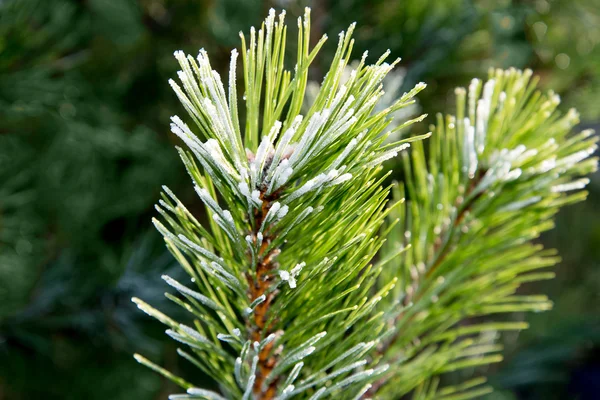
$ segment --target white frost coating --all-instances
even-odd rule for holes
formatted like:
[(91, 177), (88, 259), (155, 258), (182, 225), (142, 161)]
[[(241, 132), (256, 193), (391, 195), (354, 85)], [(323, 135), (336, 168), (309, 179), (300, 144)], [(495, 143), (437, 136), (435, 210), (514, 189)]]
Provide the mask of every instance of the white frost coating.
[(420, 91), (425, 89), (427, 86), (428, 85), (424, 82), (420, 82), (415, 85), (415, 89)]
[(176, 94), (178, 98), (183, 105), (187, 112), (197, 120), (201, 118), (201, 117), (198, 111), (195, 107), (190, 101), (187, 96), (181, 88), (172, 78), (168, 82)]
[(499, 102), (500, 106), (501, 104), (502, 106), (505, 101), (507, 96), (506, 93), (507, 92), (502, 91), (499, 95)]
[[(187, 390), (188, 394), (196, 396), (200, 396), (208, 400), (226, 400), (226, 399), (217, 393), (208, 390), (197, 388), (191, 388)], [(176, 398), (171, 396), (170, 396), (169, 398)]]
[[(355, 98), (353, 95), (349, 95), (346, 101), (342, 107), (339, 112), (340, 115), (346, 115), (349, 109), (352, 112), (348, 115), (353, 115), (353, 111), (350, 109), (351, 105), (355, 102)], [(354, 70), (351, 74), (351, 75), (350, 79), (354, 79), (354, 78), (356, 74), (356, 70)]]
[(281, 270), (279, 272), (280, 277), (282, 281), (288, 282), (290, 288), (292, 289), (296, 287), (297, 286), (296, 277), (301, 271), (302, 269), (306, 264), (304, 262), (297, 264), (291, 271)]
[(229, 213), (226, 209), (223, 213), (223, 217), (217, 214), (213, 214), (213, 219), (223, 230), (230, 238), (236, 245), (239, 245), (238, 239), (241, 239), (240, 235), (236, 228), (231, 215), (227, 216), (226, 217), (225, 212)]
[(475, 148), (475, 128), (471, 124), (469, 118), (464, 118), (465, 135), (463, 145), (463, 172), (466, 172), (471, 179), (473, 178), (477, 170), (478, 164), (477, 154)]
[[(520, 168), (511, 169), (513, 164), (519, 164), (538, 153), (535, 149), (529, 150), (523, 145), (519, 145), (512, 150), (504, 149), (494, 152), (489, 158), (489, 168), (477, 187), (477, 191), (481, 191), (486, 189), (496, 182), (506, 182), (514, 180), (520, 177), (523, 172)], [(544, 171), (538, 171), (534, 169), (528, 169), (527, 172), (546, 172)]]
[(344, 182), (352, 178), (352, 174), (348, 173), (339, 176), (339, 170), (332, 169), (327, 174), (323, 173), (318, 175), (314, 178), (308, 181), (302, 186), (298, 189), (290, 194), (286, 199), (286, 202), (289, 203), (294, 200), (312, 191), (317, 190), (323, 187), (327, 187), (336, 185)]
[(491, 79), (485, 83), (483, 90), (483, 94), (481, 99), (477, 101), (476, 129), (475, 136), (475, 143), (476, 149), (479, 154), (483, 153), (485, 147), (485, 143), (491, 110), (491, 101), (495, 86), (495, 80)]
[(267, 214), (267, 219), (269, 216), (269, 214), (274, 215), (278, 213), (281, 207), (281, 204), (278, 202), (274, 202), (269, 210), (269, 211)]
[(263, 179), (262, 173), (268, 156), (274, 152), (274, 149), (272, 144), (271, 135), (276, 136), (278, 132), (281, 127), (281, 122), (276, 121), (269, 135), (263, 137), (259, 146), (256, 152), (255, 158), (252, 162), (251, 167), (254, 166), (254, 168), (257, 172), (257, 183), (261, 183)]
[(287, 393), (291, 392), (294, 388), (293, 384), (298, 376), (304, 365), (304, 363), (302, 362), (298, 362), (293, 368), (283, 385), (286, 389), (284, 392), (288, 389)]
[(351, 179), (352, 178), (352, 174), (348, 173), (345, 173), (334, 180), (332, 181), (332, 185), (337, 185), (347, 181)]
[(223, 213), (225, 220), (231, 223), (232, 224), (234, 224), (234, 220), (232, 215), (229, 210), (224, 210)]
[(527, 199), (510, 203), (505, 206), (500, 208), (499, 210), (500, 212), (511, 211), (516, 211), (538, 202), (542, 199), (541, 196), (534, 196)]
[(473, 118), (475, 117), (477, 98), (477, 91), (479, 87), (480, 83), (479, 79), (473, 78), (468, 88), (468, 113), (469, 111), (468, 117)]
[(306, 128), (299, 142), (289, 160), (291, 168), (294, 168), (299, 161), (304, 160), (306, 153), (310, 150), (310, 146), (312, 145), (315, 138), (323, 126), (328, 120), (331, 112), (330, 109), (326, 109), (321, 112), (315, 112), (310, 119)]
[(410, 147), (410, 143), (405, 143), (385, 152), (381, 155), (365, 165), (366, 169), (367, 168), (379, 165), (385, 161), (397, 156), (399, 152), (400, 152)]
[[(182, 136), (186, 136), (192, 150), (203, 157), (201, 163), (213, 179), (220, 199), (225, 199), (227, 204), (235, 203), (236, 195), (249, 206), (260, 207), (263, 203), (260, 197), (264, 194), (266, 199), (282, 201), (272, 205), (265, 220), (274, 221), (287, 217), (289, 221), (283, 229), (298, 227), (314, 210), (304, 204), (292, 211), (288, 205), (295, 197), (349, 181), (361, 166), (374, 158), (380, 163), (394, 156), (409, 145), (371, 155), (372, 143), (348, 131), (357, 120), (363, 121), (382, 89), (370, 89), (380, 86), (379, 80), (394, 66), (386, 63), (367, 68), (364, 74), (352, 73), (351, 81), (360, 79), (365, 88), (355, 95), (365, 97), (357, 101), (347, 93), (349, 89), (341, 83), (334, 85), (340, 88), (327, 99), (330, 108), (309, 116), (305, 124), (286, 124), (287, 131), (281, 130), (281, 124), (272, 128), (249, 157), (244, 155), (239, 136), (240, 129), (233, 101), (236, 91), (236, 74), (237, 50), (231, 53), (229, 76), (229, 105), (219, 76), (211, 67), (203, 49), (198, 56), (198, 72), (193, 62), (180, 53), (179, 61), (187, 66), (181, 74), (184, 84), (196, 86), (190, 89), (186, 86), (186, 99), (205, 132), (211, 139), (204, 143), (177, 127)], [(225, 202), (205, 191), (214, 220), (221, 226), (228, 226), (228, 233), (234, 233), (236, 221), (241, 232), (236, 232), (243, 246), (245, 241), (253, 247), (263, 240), (261, 231), (245, 236), (241, 213), (247, 212), (252, 216), (252, 210), (230, 209), (235, 215), (218, 207)], [(252, 355), (251, 345), (249, 341), (240, 358), (235, 360), (235, 376), (244, 398), (250, 399), (256, 373), (256, 356), (251, 369), (247, 364)], [(221, 262), (212, 264), (207, 259), (203, 266), (227, 281), (239, 280), (245, 282), (238, 270)], [(296, 279), (305, 264), (301, 263), (288, 270), (278, 271), (282, 281), (292, 288), (297, 286)], [(306, 343), (295, 349), (284, 349), (289, 357), (280, 361), (291, 362), (313, 352), (315, 347)], [(336, 160), (330, 165), (323, 165), (314, 175), (301, 166), (320, 162), (314, 157), (325, 149), (327, 153), (326, 160)], [(274, 11), (270, 10), (264, 28), (266, 44), (262, 49), (268, 53), (270, 45), (276, 45), (268, 40), (274, 29)], [(303, 362), (288, 365), (286, 371), (294, 367), (292, 379), (279, 387), (289, 392), (294, 390), (294, 380), (299, 373)], [(253, 28), (250, 52), (256, 57), (256, 32)], [(326, 388), (319, 390), (315, 386), (317, 393), (328, 395)], [(232, 330), (235, 336), (240, 336), (240, 331)], [(267, 196), (276, 191), (280, 196)], [(219, 334), (219, 338), (227, 338), (226, 334)], [(264, 134), (270, 126), (263, 126)], [(245, 309), (251, 313), (253, 305)], [(274, 340), (273, 334), (265, 340)], [(218, 281), (217, 290), (223, 289)], [(353, 82), (353, 91), (357, 83)]]
[(256, 306), (260, 304), (266, 300), (266, 296), (263, 294), (255, 299), (249, 306), (250, 307), (245, 308), (244, 312), (247, 316), (248, 315), (252, 314), (253, 311)]
[(214, 156), (209, 150), (206, 145), (201, 142), (191, 131), (185, 123), (177, 116), (172, 116), (171, 131), (178, 136), (181, 140), (185, 142), (194, 153), (200, 162), (205, 168), (209, 174), (214, 175), (214, 170), (220, 170), (228, 173), (223, 173), (224, 177), (229, 183), (233, 183), (237, 175), (233, 169), (227, 166), (227, 161), (224, 166), (221, 161), (217, 161)]
[(247, 199), (249, 206), (259, 207), (262, 203), (259, 196), (260, 196), (260, 192), (257, 190), (252, 191), (252, 194), (248, 185), (246, 181), (242, 182), (238, 185), (238, 186), (243, 196)]
[[(341, 101), (347, 92), (347, 86), (344, 84), (339, 87), (339, 88), (335, 96), (333, 101), (330, 106), (330, 107), (333, 111), (341, 102)], [(343, 114), (343, 110), (341, 113)]]
[(236, 84), (236, 70), (237, 66), (238, 50), (234, 48), (231, 52), (230, 62), (229, 79), (229, 92), (230, 108), (237, 107), (234, 101), (237, 93)]
[(196, 192), (202, 201), (210, 208), (214, 215), (219, 216), (223, 215), (223, 211), (221, 208), (211, 196), (207, 190), (203, 188), (201, 188), (197, 185), (194, 186)]
[(355, 397), (351, 400), (358, 400), (362, 399), (364, 394), (366, 394), (373, 385), (371, 383), (367, 383), (366, 385), (361, 388), (357, 393), (356, 391)]
[(287, 228), (281, 233), (280, 237), (285, 238), (286, 236), (290, 231), (290, 230), (299, 224), (314, 211), (313, 207), (309, 206), (300, 213), (291, 223), (287, 224)]
[(555, 193), (570, 191), (575, 190), (583, 189), (589, 184), (590, 180), (587, 178), (583, 178), (572, 182), (556, 185), (551, 188), (551, 191)]
[(199, 301), (204, 305), (213, 309), (214, 310), (222, 310), (222, 307), (218, 305), (215, 301), (197, 292), (192, 290), (181, 284), (167, 275), (163, 275), (162, 278), (169, 285), (177, 290), (181, 293), (192, 297)]
[(172, 132), (178, 135), (178, 136), (183, 135), (193, 136), (193, 134), (187, 125), (176, 115), (171, 117), (171, 128)]
[(485, 102), (490, 103), (491, 103), (492, 96), (494, 91), (495, 85), (496, 84), (495, 79), (490, 79), (484, 85), (482, 98)]
[(302, 350), (295, 352), (282, 360), (280, 366), (283, 365), (287, 366), (288, 365), (294, 364), (298, 362), (314, 352), (317, 348), (313, 346), (308, 346), (310, 347), (307, 347)]
[(274, 202), (271, 206), (266, 215), (262, 223), (260, 230), (262, 232), (267, 225), (277, 219), (278, 214), (281, 208), (281, 204), (278, 202)]
[(238, 186), (242, 194), (251, 200), (251, 195), (249, 187), (247, 183), (248, 182), (241, 182)]
[(266, 296), (264, 294), (258, 297), (250, 304), (250, 308), (252, 309), (266, 300)]
[[(202, 124), (215, 133), (215, 135), (227, 149), (236, 166), (241, 166), (239, 155), (234, 149), (241, 142), (237, 141), (237, 133), (233, 126), (230, 111), (227, 102), (224, 87), (219, 75), (211, 69), (206, 52), (202, 50), (198, 54), (197, 82), (189, 63), (194, 61), (192, 57), (187, 57), (179, 50), (175, 55), (183, 70), (178, 74), (185, 88), (186, 96), (176, 86), (172, 85), (180, 98), (184, 96), (190, 99), (191, 112)], [(230, 83), (235, 86), (235, 75)], [(202, 106), (204, 109), (200, 113), (198, 108)], [(232, 57), (235, 64), (235, 53)], [(208, 97), (203, 97), (204, 92)], [(199, 90), (202, 85), (203, 91)]]
[[(197, 331), (195, 329), (183, 324), (180, 324), (179, 327), (186, 335), (190, 337), (199, 342), (207, 344), (211, 343), (208, 339)], [(171, 331), (172, 334), (169, 335), (173, 337), (173, 333), (174, 334), (181, 337), (184, 336), (179, 333), (172, 330), (169, 330), (166, 332)]]
[(531, 167), (531, 172), (536, 173), (543, 173), (548, 172), (556, 167), (557, 165), (556, 159), (554, 155), (551, 158), (544, 160), (539, 164), (535, 167)]
[(238, 279), (233, 275), (227, 271), (226, 271), (224, 267), (219, 264), (215, 262), (211, 262), (210, 264), (213, 269), (218, 272), (229, 281), (237, 286), (241, 287), (241, 285)]
[(242, 386), (244, 385), (241, 368), (242, 366), (242, 361), (241, 357), (237, 357), (235, 361), (234, 368), (234, 376), (238, 385)]
[(269, 133), (267, 137), (268, 137), (268, 141), (271, 145), (271, 150), (274, 151), (273, 147), (272, 149), (272, 144), (278, 136), (282, 126), (282, 124), (280, 121), (276, 120)]
[(260, 198), (260, 191), (256, 190), (253, 190), (251, 194), (251, 197), (254, 202), (259, 205), (263, 204), (262, 203), (262, 201)]
[(271, 193), (279, 188), (285, 184), (293, 173), (293, 168), (289, 167), (289, 159), (284, 159), (277, 167), (274, 172), (269, 185), (268, 192)]
[(336, 169), (342, 164), (349, 154), (356, 146), (358, 142), (357, 138), (353, 138), (346, 146), (342, 153), (341, 153), (331, 165), (329, 168), (332, 169)]
[(303, 166), (314, 157), (336, 140), (354, 124), (356, 123), (357, 119), (354, 115), (354, 109), (349, 109), (343, 117), (335, 119), (333, 124), (324, 132), (309, 151), (307, 151), (303, 159), (299, 161), (295, 167), (299, 168)]
[[(242, 397), (242, 400), (249, 400), (252, 394), (252, 392), (254, 384), (256, 377), (255, 372), (256, 374), (256, 370), (255, 363), (253, 363), (253, 367), (251, 373), (251, 374), (248, 379), (248, 381), (246, 385), (245, 391)], [(256, 360), (259, 357), (255, 356)]]
[(489, 115), (489, 105), (482, 100), (478, 100), (477, 111), (476, 125), (475, 138), (475, 142), (477, 151), (480, 155), (483, 151), (485, 146), (486, 135), (487, 131), (487, 119), (486, 115)]
[(289, 128), (285, 132), (281, 138), (278, 142), (274, 152), (273, 158), (271, 164), (267, 173), (267, 180), (272, 180), (274, 171), (279, 165), (281, 161), (282, 157), (286, 156), (290, 152), (292, 148), (290, 145), (290, 143), (298, 128), (303, 119), (302, 115), (298, 115), (294, 120)]
[(312, 179), (307, 182), (301, 187), (288, 196), (287, 202), (290, 202), (312, 190), (318, 184), (316, 183), (322, 180), (321, 176), (325, 176), (326, 175), (322, 174)]
[(240, 339), (239, 339), (238, 335), (233, 335), (218, 333), (217, 335), (217, 339), (224, 342), (235, 343), (240, 343)]
[(334, 179), (338, 176), (339, 176), (339, 171), (335, 169), (333, 169), (328, 172), (327, 172), (326, 176), (328, 181), (330, 181)]
[[(216, 132), (221, 132), (223, 136), (219, 135), (227, 146), (232, 149), (236, 146), (237, 134), (232, 123), (228, 105), (227, 106), (226, 97), (223, 84), (218, 73), (211, 68), (206, 50), (201, 49), (197, 58), (199, 65), (199, 70), (200, 80), (206, 91), (211, 103), (214, 103), (214, 114), (207, 113), (208, 118), (215, 128)], [(232, 155), (237, 162), (238, 153), (234, 151)], [(209, 99), (207, 98), (204, 103), (208, 105)]]
[(291, 384), (286, 386), (282, 392), (282, 396), (283, 395), (280, 399), (284, 399), (288, 398), (288, 396), (284, 396), (290, 393), (294, 390), (295, 386)]
[(220, 261), (221, 259), (215, 255), (215, 254), (201, 246), (192, 241), (182, 234), (179, 234), (177, 237), (185, 244), (203, 256), (213, 261)]
[(302, 268), (306, 266), (306, 264), (307, 263), (303, 262), (298, 264), (291, 270), (292, 275), (296, 276), (297, 275), (301, 272)]
[(512, 181), (517, 179), (522, 175), (522, 171), (520, 168), (516, 168), (518, 169), (515, 169), (506, 174), (502, 179), (503, 180), (509, 182), (507, 181)]
[(270, 8), (269, 11), (268, 17), (266, 18), (265, 25), (266, 34), (265, 37), (267, 38), (271, 38), (272, 36), (273, 28), (275, 21), (275, 15), (276, 13), (274, 8)]
[(257, 186), (259, 182), (258, 181), (258, 171), (255, 164), (251, 162), (250, 167), (250, 184), (253, 188)]
[(361, 360), (352, 363), (340, 368), (336, 369), (332, 372), (321, 378), (313, 381), (309, 384), (299, 387), (297, 391), (298, 393), (311, 387), (317, 385), (321, 384), (330, 380), (338, 376), (346, 373), (360, 367), (364, 366), (368, 362), (365, 360)]
[(518, 159), (519, 162), (523, 162), (531, 158), (536, 156), (538, 154), (538, 150), (536, 149), (529, 149), (525, 151), (524, 151), (520, 157)]
[(277, 214), (277, 220), (280, 220), (286, 216), (289, 210), (289, 208), (287, 205), (283, 205), (285, 206), (282, 206)]
[(582, 161), (590, 156), (595, 152), (596, 146), (594, 146), (587, 149), (581, 150), (568, 156), (558, 160), (556, 163), (556, 167), (564, 167), (569, 168)]
[(275, 333), (271, 333), (264, 339), (260, 342), (259, 347), (259, 351), (267, 345), (274, 341), (275, 340), (277, 336)]

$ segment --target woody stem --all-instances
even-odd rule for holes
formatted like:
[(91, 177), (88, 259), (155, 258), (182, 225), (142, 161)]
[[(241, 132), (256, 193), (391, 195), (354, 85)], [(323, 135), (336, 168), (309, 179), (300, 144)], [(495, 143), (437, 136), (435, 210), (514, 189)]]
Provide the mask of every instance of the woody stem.
[[(266, 299), (254, 308), (252, 319), (248, 321), (252, 342), (259, 342), (272, 333), (272, 325), (268, 324), (269, 310), (275, 296), (275, 292), (270, 290), (273, 280), (272, 271), (278, 266), (274, 258), (277, 254), (278, 249), (267, 250), (273, 238), (266, 234), (258, 251), (256, 267), (254, 276), (247, 274), (247, 278), (249, 285), (249, 298), (251, 302), (264, 295)], [(278, 356), (273, 353), (273, 341), (260, 350), (258, 356), (258, 365), (253, 390), (256, 399), (271, 400), (275, 398), (278, 380), (274, 379), (269, 382), (267, 387), (263, 388), (266, 378), (274, 368), (278, 360)], [(263, 202), (261, 208), (254, 214), (255, 238), (275, 198), (268, 198), (262, 194), (261, 198)]]

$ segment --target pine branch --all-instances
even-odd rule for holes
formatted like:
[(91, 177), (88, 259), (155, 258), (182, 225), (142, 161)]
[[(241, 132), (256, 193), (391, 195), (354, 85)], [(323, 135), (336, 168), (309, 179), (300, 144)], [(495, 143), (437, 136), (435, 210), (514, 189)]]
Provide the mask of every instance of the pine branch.
[[(347, 77), (345, 73), (351, 56), (353, 26), (341, 34), (330, 69), (309, 107), (306, 103), (308, 69), (326, 38), (310, 49), (309, 9), (298, 23), (298, 53), (294, 74), (284, 68), (286, 30), (283, 13), (276, 19), (273, 9), (259, 31), (251, 29), (248, 44), (242, 34), (245, 122), (239, 121), (236, 79), (237, 50), (232, 51), (228, 93), (203, 49), (196, 59), (176, 51), (181, 85), (170, 82), (195, 126), (191, 129), (180, 117), (173, 117), (171, 128), (190, 150), (178, 150), (210, 219), (204, 227), (167, 187), (157, 209), (163, 221), (154, 220), (168, 247), (195, 284), (194, 290), (168, 277), (164, 277), (183, 297), (166, 296), (194, 316), (192, 326), (177, 322), (137, 298), (138, 307), (169, 327), (167, 334), (190, 349), (177, 352), (219, 383), (219, 393), (198, 388), (139, 356), (141, 361), (188, 391), (170, 398), (251, 399), (398, 397), (412, 392), (415, 399), (471, 399), (490, 391), (479, 378), (453, 387), (438, 388), (437, 375), (463, 369), (472, 369), (502, 360), (494, 337), (497, 332), (525, 329), (526, 323), (496, 320), (495, 314), (546, 310), (552, 305), (545, 296), (516, 294), (522, 283), (549, 278), (551, 273), (537, 271), (555, 264), (555, 254), (531, 242), (543, 231), (552, 228), (552, 218), (561, 206), (584, 199), (585, 192), (568, 193), (586, 187), (586, 178), (576, 179), (596, 169), (597, 160), (590, 157), (596, 147), (591, 131), (569, 136), (578, 119), (574, 110), (560, 117), (557, 96), (537, 93), (530, 71), (492, 71), (486, 84), (474, 80), (468, 90), (457, 89), (457, 115), (438, 118), (427, 153), (420, 141), (429, 134), (388, 142), (390, 136), (424, 117), (400, 123), (393, 121), (425, 85), (420, 84), (385, 107), (377, 107), (383, 96), (382, 83), (397, 62), (386, 64), (387, 52), (372, 65), (366, 65), (366, 54)], [(386, 208), (389, 187), (383, 189), (382, 163), (408, 147), (414, 141), (410, 157), (403, 152), (405, 181), (394, 189), (397, 202)]]
[[(391, 234), (389, 253), (398, 245), (412, 246), (401, 254), (395, 267), (385, 272), (381, 278), (384, 283), (391, 276), (399, 276), (401, 282), (392, 303), (382, 307), (388, 314), (392, 328), (373, 359), (391, 363), (390, 372), (374, 383), (367, 395), (395, 396), (416, 389), (421, 390), (422, 398), (444, 398), (435, 387), (428, 395), (425, 382), (444, 371), (471, 367), (501, 360), (500, 348), (487, 339), (484, 333), (524, 329), (528, 325), (518, 322), (477, 322), (473, 319), (495, 314), (519, 311), (542, 311), (552, 306), (545, 296), (522, 296), (515, 294), (522, 283), (553, 277), (551, 273), (534, 271), (553, 265), (557, 260), (555, 254), (529, 242), (551, 226), (551, 219), (560, 206), (582, 200), (585, 192), (570, 194), (571, 190), (582, 189), (588, 181), (576, 177), (595, 171), (597, 160), (590, 157), (596, 147), (596, 139), (588, 130), (572, 137), (567, 134), (577, 122), (577, 114), (572, 110), (560, 118), (556, 107), (560, 100), (552, 92), (546, 96), (534, 91), (536, 82), (531, 80), (531, 72), (493, 70), (484, 86), (476, 79), (470, 85), (467, 105), (465, 89), (457, 89), (457, 116), (438, 117), (426, 160), (424, 148), (418, 144), (414, 148), (410, 160), (405, 156), (406, 185), (409, 203), (395, 216), (404, 222), (404, 229)], [(477, 397), (486, 388), (480, 388), (461, 398)], [(415, 380), (411, 381), (405, 374), (408, 368), (414, 371)], [(402, 184), (395, 196), (404, 197)]]
[[(204, 228), (168, 188), (157, 208), (164, 222), (155, 220), (156, 227), (164, 237), (168, 247), (195, 284), (194, 290), (165, 276), (167, 283), (179, 291), (184, 298), (167, 296), (194, 316), (193, 326), (180, 324), (136, 298), (137, 306), (169, 327), (167, 334), (191, 349), (178, 352), (221, 385), (217, 393), (184, 385), (188, 393), (171, 398), (202, 398), (283, 399), (294, 397), (318, 398), (366, 391), (368, 383), (386, 370), (386, 366), (365, 369), (367, 353), (374, 348), (384, 327), (380, 318), (373, 318), (373, 311), (395, 283), (385, 284), (375, 296), (369, 293), (382, 269), (369, 264), (384, 241), (378, 234), (388, 211), (385, 206), (390, 188), (382, 188), (381, 164), (409, 146), (409, 142), (425, 136), (387, 142), (396, 112), (415, 103), (411, 98), (426, 86), (422, 83), (381, 110), (375, 107), (384, 94), (381, 82), (399, 60), (386, 64), (386, 53), (375, 64), (366, 65), (366, 53), (347, 79), (341, 79), (351, 57), (353, 25), (341, 35), (330, 69), (310, 107), (303, 107), (309, 66), (325, 39), (309, 50), (309, 9), (299, 22), (298, 58), (294, 74), (284, 69), (285, 37), (284, 12), (277, 19), (273, 10), (259, 31), (251, 30), (248, 45), (242, 35), (242, 53), (246, 116), (244, 130), (239, 119), (236, 80), (237, 50), (232, 51), (228, 94), (203, 49), (196, 59), (177, 51), (182, 85), (170, 82), (200, 134), (196, 135), (180, 117), (172, 117), (172, 130), (192, 152), (178, 150), (209, 217), (209, 226)], [(176, 382), (186, 382), (157, 368), (153, 369)], [(405, 127), (420, 119), (403, 122)]]

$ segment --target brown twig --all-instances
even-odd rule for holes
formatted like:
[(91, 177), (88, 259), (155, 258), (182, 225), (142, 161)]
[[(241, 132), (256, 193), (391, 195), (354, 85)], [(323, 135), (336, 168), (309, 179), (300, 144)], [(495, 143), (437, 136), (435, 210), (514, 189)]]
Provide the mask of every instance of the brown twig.
[[(271, 271), (277, 268), (277, 264), (274, 259), (278, 253), (279, 249), (273, 249), (266, 253), (273, 238), (266, 234), (257, 255), (255, 275), (246, 274), (246, 278), (249, 284), (249, 298), (251, 302), (264, 295), (266, 299), (255, 307), (253, 313), (253, 319), (248, 321), (252, 342), (259, 342), (265, 337), (273, 333), (271, 324), (267, 326), (269, 310), (276, 293), (270, 290), (272, 279)], [(253, 388), (256, 399), (271, 400), (275, 398), (278, 380), (274, 378), (263, 392), (263, 387), (266, 378), (275, 366), (278, 360), (278, 354), (272, 350), (274, 341), (260, 349), (258, 356), (258, 368)], [(274, 193), (268, 197), (261, 194), (262, 205), (260, 210), (257, 210), (254, 216), (255, 238), (271, 206), (272, 201), (277, 199), (279, 193)]]

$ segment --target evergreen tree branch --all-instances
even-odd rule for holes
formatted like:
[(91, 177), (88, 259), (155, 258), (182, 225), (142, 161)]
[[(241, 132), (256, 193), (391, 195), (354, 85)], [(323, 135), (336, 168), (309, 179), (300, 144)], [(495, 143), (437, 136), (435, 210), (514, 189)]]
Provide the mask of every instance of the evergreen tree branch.
[[(488, 322), (488, 315), (521, 311), (542, 311), (552, 306), (546, 296), (518, 295), (517, 290), (522, 283), (551, 278), (552, 274), (534, 271), (553, 265), (557, 260), (553, 253), (531, 243), (541, 232), (552, 227), (551, 219), (560, 206), (585, 199), (585, 192), (570, 194), (572, 190), (583, 189), (588, 180), (577, 177), (595, 171), (597, 160), (590, 157), (596, 147), (596, 139), (589, 130), (573, 136), (567, 135), (579, 119), (573, 109), (561, 117), (556, 109), (560, 99), (552, 93), (545, 96), (537, 92), (530, 72), (492, 70), (487, 84), (474, 80), (469, 89), (468, 104), (465, 89), (457, 89), (457, 116), (439, 117), (428, 150), (429, 160), (421, 144), (414, 146), (410, 160), (405, 156), (406, 186), (409, 200), (405, 209), (395, 216), (406, 222), (403, 230), (390, 236), (392, 247), (411, 243), (411, 247), (398, 258), (399, 264), (382, 275), (384, 283), (388, 274), (398, 274), (400, 287), (388, 312), (392, 329), (373, 357), (394, 366), (388, 374), (375, 383), (367, 394), (387, 397), (425, 388), (425, 382), (443, 372), (501, 361), (500, 348), (487, 338), (489, 332), (525, 329), (527, 324), (519, 322)], [(404, 375), (408, 367), (417, 370), (413, 383)], [(424, 398), (441, 398), (440, 391), (433, 389)], [(478, 388), (464, 398), (478, 397), (485, 388)], [(404, 197), (402, 184), (395, 194)]]
[[(171, 398), (202, 398), (283, 399), (291, 397), (333, 397), (359, 390), (364, 394), (369, 382), (384, 372), (388, 367), (365, 368), (367, 353), (374, 348), (385, 325), (372, 315), (377, 305), (389, 292), (395, 282), (384, 285), (374, 296), (369, 293), (382, 268), (369, 264), (384, 241), (378, 234), (388, 211), (385, 207), (389, 188), (382, 188), (381, 164), (424, 136), (386, 142), (393, 129), (389, 127), (397, 111), (414, 103), (412, 99), (426, 85), (420, 84), (384, 109), (375, 109), (383, 94), (382, 81), (398, 61), (386, 63), (387, 52), (372, 65), (366, 65), (366, 52), (348, 79), (342, 80), (353, 47), (352, 26), (341, 34), (330, 70), (310, 107), (303, 107), (309, 66), (325, 39), (309, 50), (309, 9), (299, 22), (298, 59), (293, 75), (283, 68), (285, 37), (284, 12), (277, 19), (273, 10), (259, 31), (251, 30), (248, 45), (242, 36), (246, 118), (243, 131), (237, 114), (236, 51), (232, 52), (228, 94), (203, 49), (196, 59), (179, 52), (174, 53), (182, 68), (178, 75), (182, 85), (170, 82), (200, 134), (196, 135), (180, 117), (172, 117), (172, 130), (191, 151), (178, 150), (201, 201), (205, 204), (210, 226), (204, 227), (167, 187), (157, 207), (163, 222), (154, 220), (168, 247), (195, 284), (194, 290), (168, 277), (164, 279), (184, 297), (167, 296), (194, 316), (193, 326), (180, 324), (136, 298), (137, 306), (169, 327), (167, 334), (190, 349), (179, 353), (219, 383), (219, 393), (184, 385), (188, 392)], [(156, 367), (154, 369), (175, 382), (186, 382)], [(402, 126), (411, 125), (419, 119), (403, 122)]]
[[(580, 177), (596, 169), (595, 139), (590, 132), (568, 135), (578, 118), (574, 110), (560, 117), (557, 96), (537, 93), (530, 71), (492, 71), (486, 84), (474, 80), (468, 90), (457, 89), (457, 115), (438, 118), (427, 153), (420, 141), (429, 135), (389, 141), (393, 133), (421, 120), (422, 116), (399, 124), (393, 120), (426, 85), (420, 84), (384, 108), (377, 105), (383, 96), (382, 82), (398, 61), (386, 64), (387, 52), (372, 65), (366, 65), (366, 53), (348, 76), (344, 74), (351, 58), (353, 25), (341, 34), (330, 69), (310, 105), (305, 104), (308, 68), (326, 38), (310, 49), (309, 9), (298, 22), (298, 59), (293, 74), (284, 68), (286, 29), (282, 12), (277, 21), (273, 9), (259, 31), (251, 29), (248, 44), (242, 34), (245, 124), (239, 119), (236, 80), (237, 49), (232, 52), (228, 94), (203, 49), (196, 59), (177, 51), (180, 83), (170, 82), (193, 122), (198, 135), (179, 117), (173, 117), (171, 129), (190, 150), (178, 150), (210, 219), (205, 228), (167, 187), (157, 209), (163, 221), (154, 220), (168, 247), (195, 284), (194, 290), (166, 276), (165, 280), (184, 297), (166, 296), (194, 316), (193, 326), (181, 324), (136, 298), (139, 307), (168, 327), (167, 334), (190, 349), (177, 352), (219, 383), (218, 393), (199, 388), (138, 356), (144, 363), (188, 391), (170, 398), (251, 399), (399, 397), (412, 391), (415, 399), (469, 399), (490, 391), (479, 378), (453, 387), (439, 388), (437, 375), (501, 361), (501, 348), (494, 340), (496, 332), (525, 329), (526, 323), (497, 319), (497, 314), (546, 310), (552, 305), (545, 296), (517, 294), (521, 283), (550, 278), (551, 274), (539, 270), (555, 264), (555, 254), (532, 242), (541, 232), (552, 227), (552, 218), (561, 206), (584, 199), (585, 192), (568, 193), (584, 188), (588, 180)], [(382, 163), (412, 145), (412, 154), (403, 153), (405, 180), (393, 190), (398, 201), (386, 208), (389, 187), (383, 187)]]

